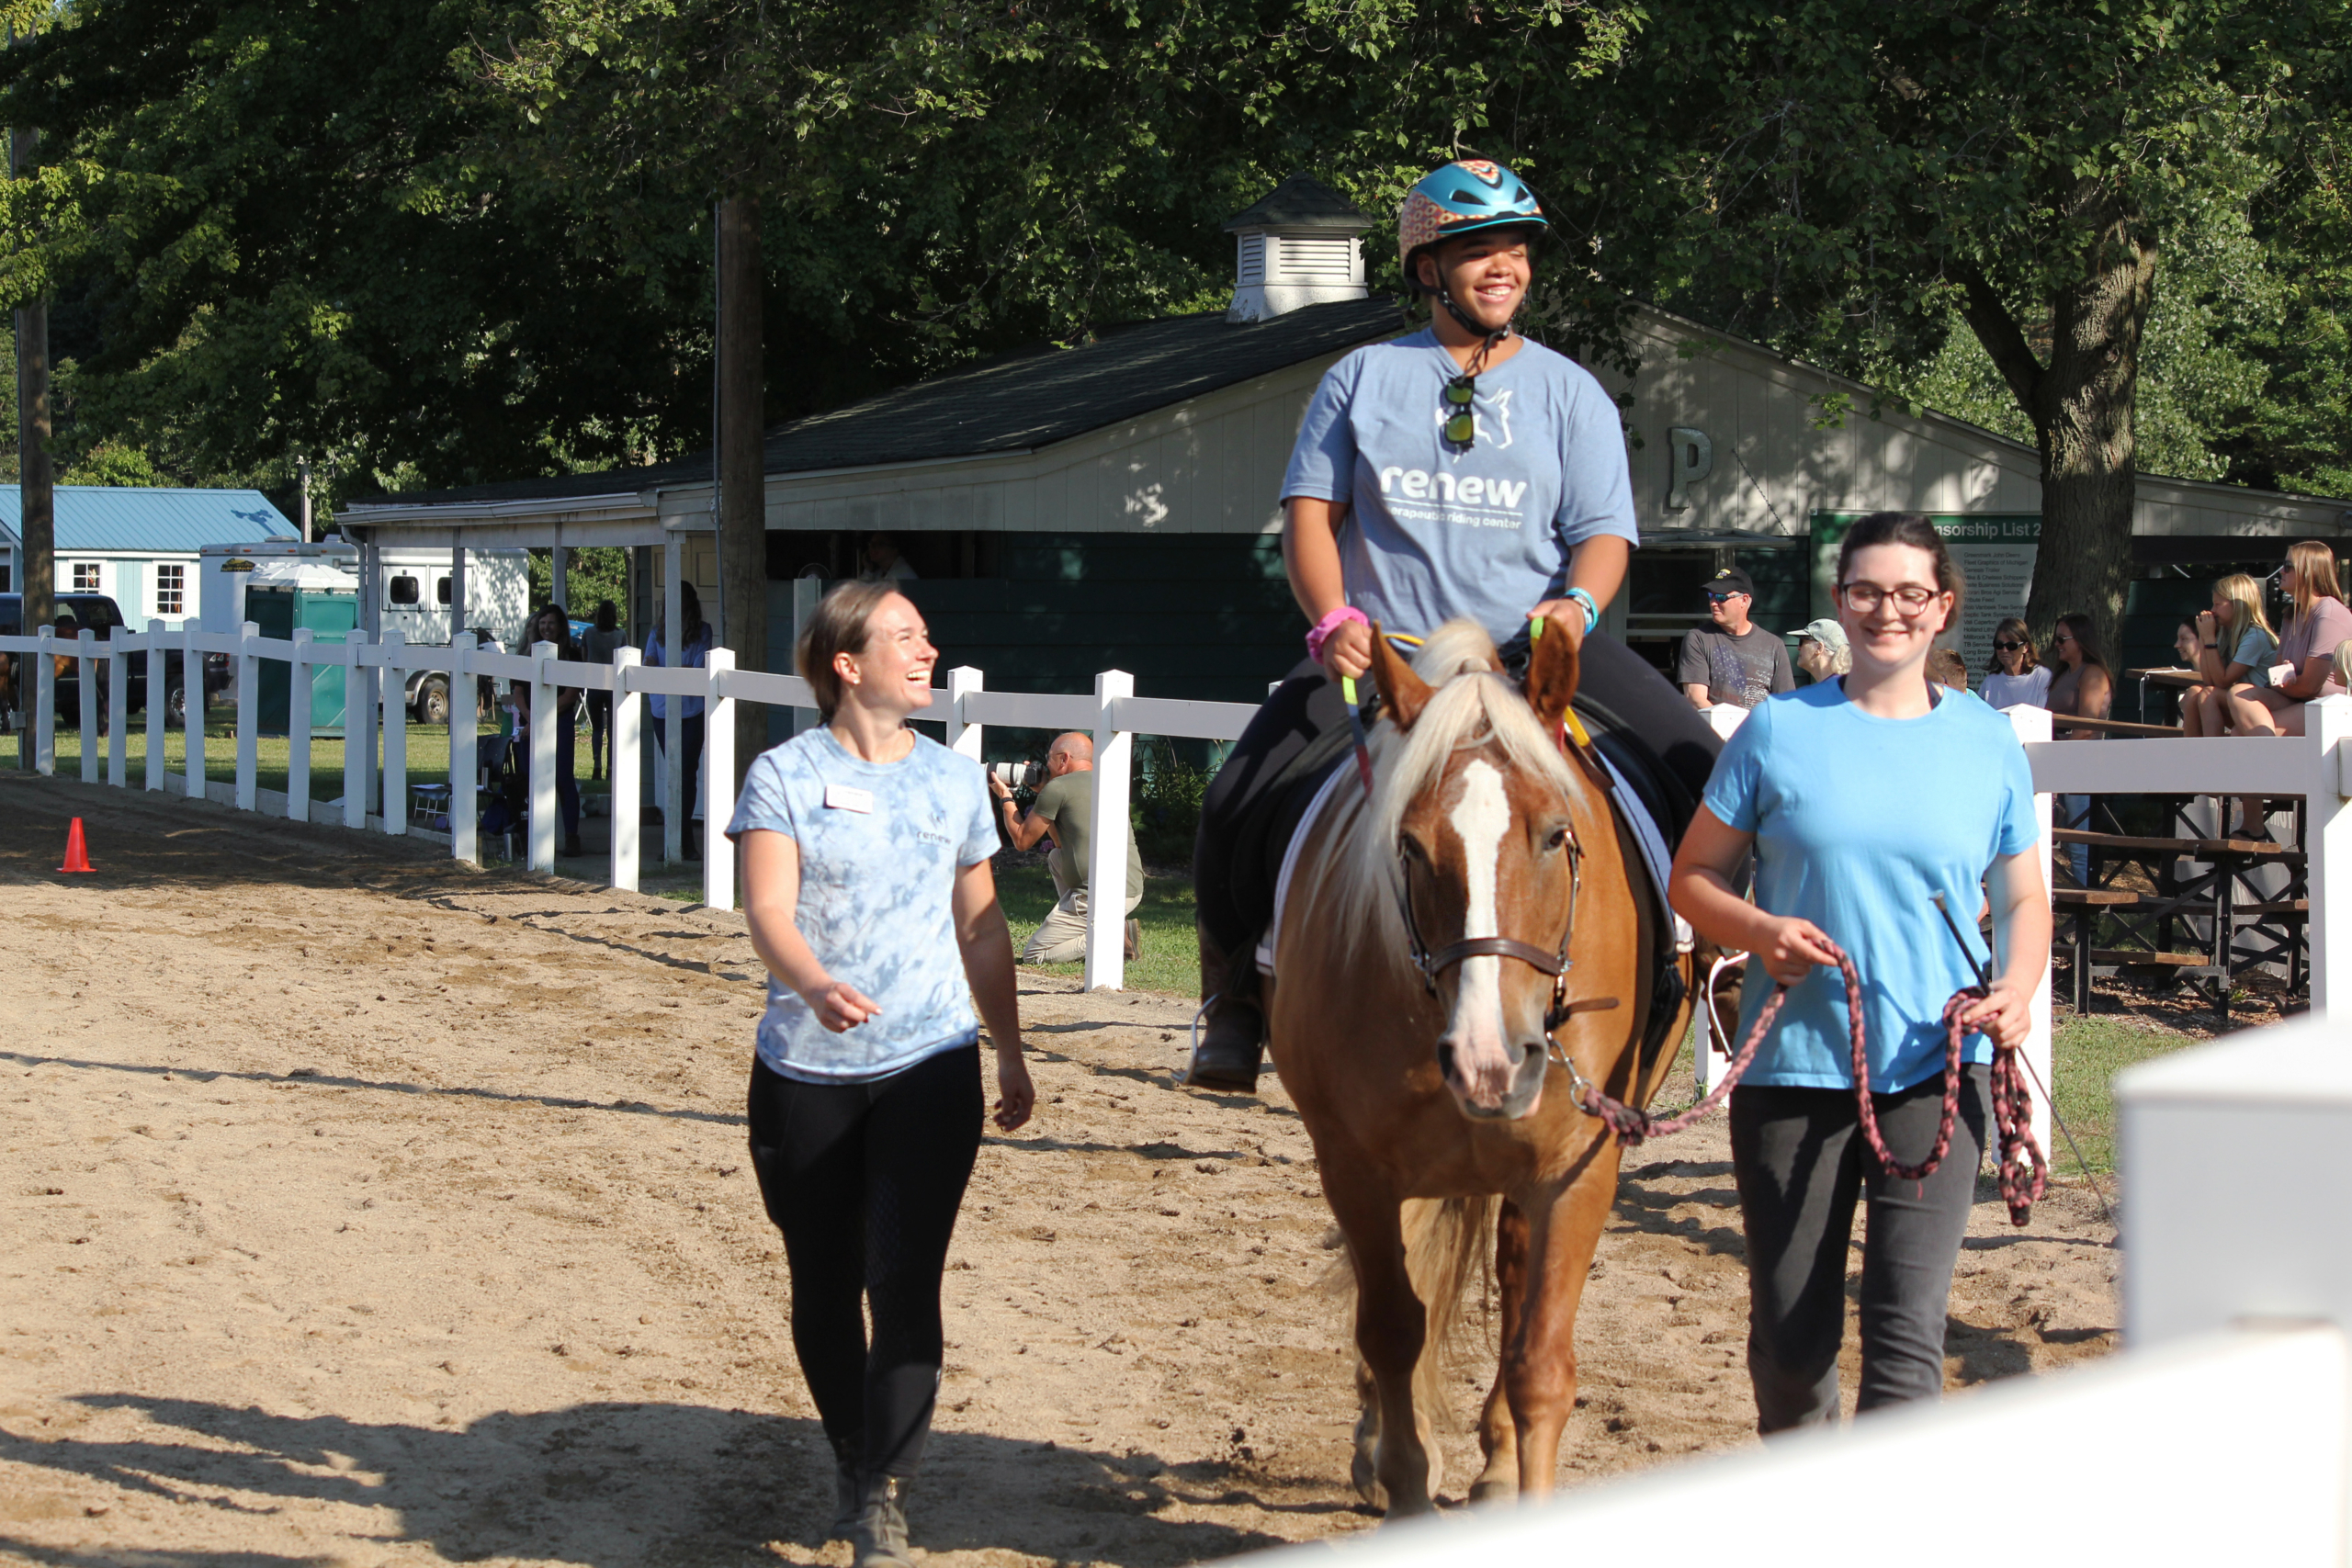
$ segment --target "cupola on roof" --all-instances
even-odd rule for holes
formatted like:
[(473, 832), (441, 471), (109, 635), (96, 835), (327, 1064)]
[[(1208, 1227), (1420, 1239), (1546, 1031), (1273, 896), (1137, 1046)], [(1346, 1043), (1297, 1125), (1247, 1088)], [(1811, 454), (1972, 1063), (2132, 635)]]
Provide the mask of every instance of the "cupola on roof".
[(1300, 172), (1288, 177), (1266, 196), (1225, 223), (1224, 230), (1238, 235), (1236, 289), (1227, 319), (1237, 321), (1263, 321), (1306, 305), (1364, 299), (1366, 293), (1363, 264), (1357, 236), (1373, 226), (1374, 221), (1313, 177)]

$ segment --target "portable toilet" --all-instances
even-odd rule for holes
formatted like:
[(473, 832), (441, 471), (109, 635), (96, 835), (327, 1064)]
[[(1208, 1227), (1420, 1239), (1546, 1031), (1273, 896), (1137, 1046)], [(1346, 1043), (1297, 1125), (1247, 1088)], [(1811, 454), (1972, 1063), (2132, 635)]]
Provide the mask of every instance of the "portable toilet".
[[(257, 560), (244, 585), (243, 614), (267, 638), (290, 639), (295, 630), (308, 628), (315, 643), (341, 646), (357, 625), (358, 604), (355, 574), (334, 563), (300, 559)], [(266, 735), (290, 734), (291, 667), (280, 660), (259, 661), (257, 728)], [(340, 736), (345, 724), (345, 670), (337, 665), (313, 666), (311, 732), (315, 736)]]

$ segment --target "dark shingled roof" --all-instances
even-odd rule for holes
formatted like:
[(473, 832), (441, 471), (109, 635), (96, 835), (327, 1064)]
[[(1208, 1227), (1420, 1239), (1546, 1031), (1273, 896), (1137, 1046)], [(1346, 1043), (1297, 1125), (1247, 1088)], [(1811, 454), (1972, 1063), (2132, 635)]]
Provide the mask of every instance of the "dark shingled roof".
[(1290, 176), (1265, 197), (1225, 223), (1225, 231), (1261, 228), (1322, 228), (1359, 231), (1374, 227), (1375, 220), (1303, 172)]
[[(775, 428), (765, 436), (765, 470), (772, 475), (829, 468), (874, 467), (1038, 448), (1405, 330), (1406, 323), (1393, 300), (1368, 299), (1307, 306), (1257, 322), (1231, 322), (1221, 312), (1175, 317), (1118, 329), (1081, 347), (1019, 352)], [(668, 463), (634, 468), (370, 498), (375, 503), (440, 504), (588, 497), (709, 482), (712, 460), (707, 451)]]

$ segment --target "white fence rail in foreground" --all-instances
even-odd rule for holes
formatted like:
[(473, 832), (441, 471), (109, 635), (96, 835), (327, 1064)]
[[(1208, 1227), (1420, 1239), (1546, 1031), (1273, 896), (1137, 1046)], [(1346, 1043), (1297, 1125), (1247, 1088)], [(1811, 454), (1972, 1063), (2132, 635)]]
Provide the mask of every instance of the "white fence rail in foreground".
[[(192, 621), (98, 641), (89, 630), (62, 644), (49, 628), (32, 637), (0, 637), (0, 652), (32, 656), (31, 736), (37, 772), (55, 773), (55, 657), (79, 659), (79, 724), (85, 738), (97, 732), (97, 663), (106, 662), (112, 692), (125, 693), (130, 658), (148, 660), (146, 790), (167, 790), (314, 821), (309, 785), (312, 675), (321, 666), (345, 669), (346, 705), (343, 826), (408, 835), (412, 784), (443, 781), (413, 778), (407, 762), (406, 712), (398, 699), (381, 705), (379, 746), (377, 692), (401, 688), (384, 672), (447, 671), (452, 682), (447, 840), (455, 858), (479, 863), (479, 805), (471, 776), (479, 745), (473, 682), (485, 676), (531, 687), (526, 864), (552, 872), (557, 846), (557, 694), (563, 687), (612, 693), (612, 840), (608, 883), (618, 889), (638, 889), (642, 852), (638, 805), (644, 696), (704, 700), (702, 861), (705, 903), (718, 909), (736, 907), (735, 856), (723, 833), (736, 806), (733, 705), (751, 702), (816, 716), (812, 692), (800, 678), (735, 670), (729, 650), (713, 649), (707, 668), (647, 668), (638, 649), (623, 649), (609, 666), (561, 660), (550, 643), (516, 655), (477, 650), (469, 633), (450, 647), (403, 644), (398, 632), (329, 645), (300, 630), (289, 639), (263, 638), (252, 622), (236, 633), (202, 633)], [(1252, 705), (1136, 697), (1129, 674), (1103, 671), (1091, 696), (988, 692), (979, 670), (952, 670), (921, 720), (944, 723), (948, 745), (978, 761), (988, 724), (1086, 732), (1094, 739), (1094, 821), (1127, 822), (1133, 734), (1218, 740), (1237, 739), (1255, 710)], [(164, 764), (164, 658), (178, 652), (199, 733), (202, 659), (215, 653), (234, 660), (235, 778), (230, 785), (208, 784), (203, 745), (189, 747), (184, 778), (167, 781)], [(257, 788), (259, 665), (268, 660), (288, 666), (289, 772), (284, 797), (266, 797)], [(1117, 988), (1123, 984), (1123, 899), (1091, 900), (1085, 985)], [(686, 799), (680, 746), (662, 748), (662, 861), (682, 862)], [(1089, 886), (1124, 884), (1125, 838), (1103, 832), (1092, 840)], [(107, 783), (125, 788), (125, 722), (110, 726)], [(98, 750), (84, 744), (82, 781), (100, 783)]]
[(2345, 1568), (2352, 1474), (2352, 1244), (2343, 1222), (2352, 1191), (2352, 1029), (2314, 1020), (2265, 1030), (2130, 1070), (2120, 1077), (2126, 1348), (2097, 1364), (1955, 1395), (1936, 1407), (1873, 1414), (1840, 1429), (1777, 1438), (1758, 1448), (1581, 1488), (1544, 1506), (1413, 1522), (1348, 1541), (1284, 1548), (1239, 1560), (1260, 1568), (1329, 1563), (1334, 1568), (1492, 1568), (1493, 1564), (1734, 1562), (1744, 1568), (1870, 1568), (2014, 1555), (2090, 1563), (2261, 1563), (2266, 1568)]

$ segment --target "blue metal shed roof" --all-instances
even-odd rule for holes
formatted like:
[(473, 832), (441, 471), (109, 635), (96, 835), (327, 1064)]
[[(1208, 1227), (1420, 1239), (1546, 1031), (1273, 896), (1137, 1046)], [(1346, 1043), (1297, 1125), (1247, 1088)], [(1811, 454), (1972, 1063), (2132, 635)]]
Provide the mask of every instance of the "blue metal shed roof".
[[(55, 488), (55, 547), (57, 550), (192, 553), (210, 545), (233, 545), (296, 535), (295, 526), (257, 490), (60, 486)], [(0, 533), (9, 545), (21, 545), (20, 486), (0, 484)]]

